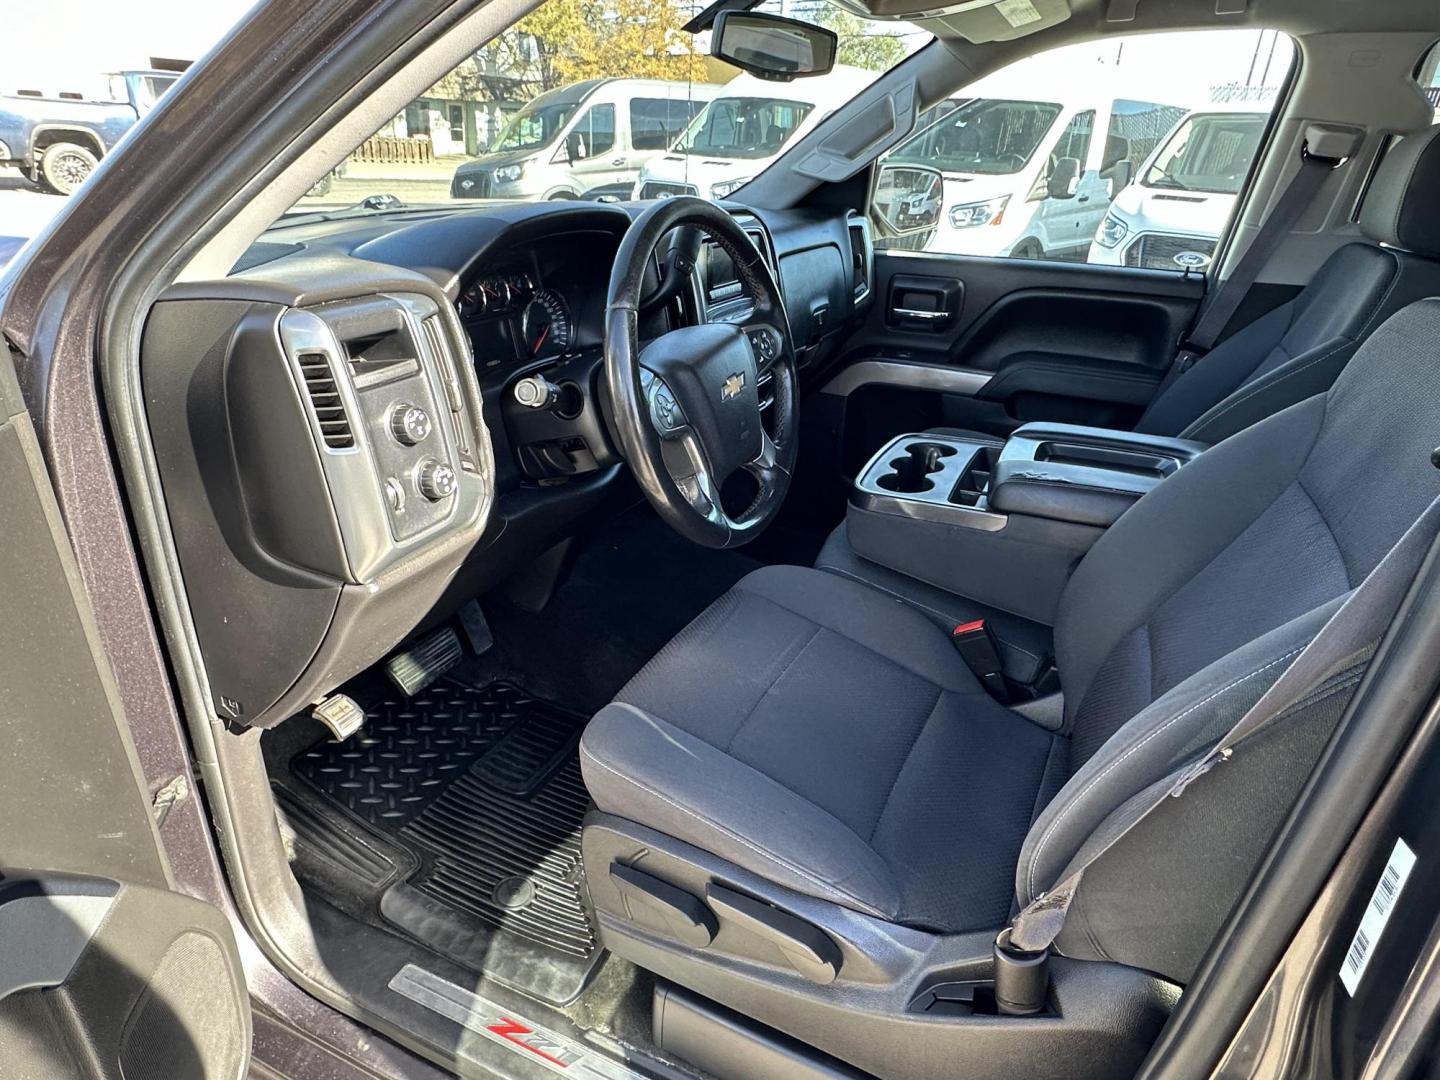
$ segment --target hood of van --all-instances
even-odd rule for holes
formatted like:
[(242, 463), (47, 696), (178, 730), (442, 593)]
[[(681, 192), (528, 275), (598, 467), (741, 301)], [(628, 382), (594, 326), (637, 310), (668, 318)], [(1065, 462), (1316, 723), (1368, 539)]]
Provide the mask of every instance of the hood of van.
[(641, 172), (641, 181), (651, 179), (673, 183), (689, 183), (703, 192), (718, 182), (757, 175), (774, 161), (774, 156), (760, 159), (727, 159), (694, 155), (667, 154), (647, 162)]
[(539, 157), (550, 148), (545, 148), (488, 153), (461, 164), (456, 170), (457, 176), (493, 170), (499, 167), (527, 161)]
[(1236, 195), (1147, 187), (1137, 183), (1126, 186), (1112, 202), (1110, 212), (1126, 224), (1131, 233), (1163, 233), (1218, 239), (1234, 210)]

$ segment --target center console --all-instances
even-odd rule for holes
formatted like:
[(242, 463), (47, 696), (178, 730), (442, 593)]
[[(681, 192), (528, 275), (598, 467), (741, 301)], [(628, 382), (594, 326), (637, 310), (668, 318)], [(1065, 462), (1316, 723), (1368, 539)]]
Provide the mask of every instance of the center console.
[(1003, 443), (926, 433), (903, 435), (886, 444), (863, 468), (853, 487), (847, 521), (848, 541), (859, 556), (947, 590), (1040, 622), (1052, 625), (1059, 596), (1075, 564), (1110, 524), (1138, 499), (1204, 450), (1204, 443), (1064, 424), (1035, 423), (1021, 426)]

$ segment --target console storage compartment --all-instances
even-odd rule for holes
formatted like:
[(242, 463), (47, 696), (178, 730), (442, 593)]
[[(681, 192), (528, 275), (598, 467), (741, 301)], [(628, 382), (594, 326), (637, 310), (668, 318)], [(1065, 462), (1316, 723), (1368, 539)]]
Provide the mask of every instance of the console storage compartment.
[(903, 435), (886, 444), (866, 465), (853, 487), (846, 523), (850, 545), (861, 557), (955, 593), (1046, 624), (1053, 624), (1058, 598), (1075, 564), (1098, 538), (1133, 502), (1206, 448), (1201, 443), (1063, 424), (1027, 424), (1017, 429), (1005, 445), (927, 433)]

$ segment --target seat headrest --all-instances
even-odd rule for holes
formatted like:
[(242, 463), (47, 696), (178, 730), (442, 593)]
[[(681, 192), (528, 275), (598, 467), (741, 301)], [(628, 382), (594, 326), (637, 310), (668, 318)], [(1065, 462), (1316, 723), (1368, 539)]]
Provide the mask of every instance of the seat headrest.
[(1440, 258), (1440, 215), (1434, 211), (1440, 196), (1440, 124), (1406, 136), (1390, 146), (1372, 180), (1362, 206), (1359, 223), (1363, 232), (1373, 240), (1431, 258)]

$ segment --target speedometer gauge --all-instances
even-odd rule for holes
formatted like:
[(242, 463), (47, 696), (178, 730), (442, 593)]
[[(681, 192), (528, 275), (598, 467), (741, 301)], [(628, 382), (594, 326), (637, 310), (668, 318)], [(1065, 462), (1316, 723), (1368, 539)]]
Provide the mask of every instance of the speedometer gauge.
[(522, 313), (521, 325), (525, 351), (531, 357), (552, 354), (562, 354), (570, 347), (573, 337), (572, 323), (568, 307), (560, 293), (547, 289), (536, 293)]

